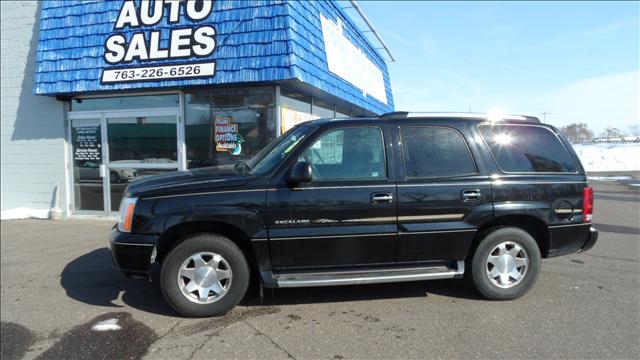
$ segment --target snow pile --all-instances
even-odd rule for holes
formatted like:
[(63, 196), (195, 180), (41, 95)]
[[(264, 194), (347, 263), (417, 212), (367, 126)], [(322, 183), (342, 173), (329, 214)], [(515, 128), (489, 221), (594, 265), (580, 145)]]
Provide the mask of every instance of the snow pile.
[(640, 143), (633, 143), (629, 144), (577, 144), (573, 146), (587, 172), (588, 171), (627, 171), (640, 170)]
[(22, 207), (17, 208), (9, 209), (0, 211), (0, 219), (4, 220), (23, 219), (28, 218), (45, 219), (49, 219), (50, 211), (49, 209), (37, 209)]

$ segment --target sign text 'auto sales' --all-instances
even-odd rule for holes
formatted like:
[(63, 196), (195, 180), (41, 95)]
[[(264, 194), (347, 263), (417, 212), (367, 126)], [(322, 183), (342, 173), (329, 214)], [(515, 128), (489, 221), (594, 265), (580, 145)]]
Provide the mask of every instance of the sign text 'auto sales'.
[[(137, 1), (125, 0), (121, 8), (112, 34), (106, 39), (104, 59), (107, 63), (113, 65), (120, 65), (138, 62), (172, 60), (209, 57), (216, 48), (215, 28), (209, 24), (201, 24), (212, 14), (214, 2), (209, 0), (143, 0)], [(186, 63), (182, 62), (169, 65), (158, 65), (127, 67), (114, 67), (103, 70), (102, 83), (110, 83), (140, 81), (153, 81), (214, 76), (215, 72), (215, 62), (200, 62)], [(165, 15), (169, 24), (178, 24), (183, 16), (189, 19), (192, 26), (170, 30), (167, 46), (161, 46), (161, 30), (153, 28), (161, 22)], [(122, 31), (126, 29), (141, 29), (132, 34), (129, 41)]]

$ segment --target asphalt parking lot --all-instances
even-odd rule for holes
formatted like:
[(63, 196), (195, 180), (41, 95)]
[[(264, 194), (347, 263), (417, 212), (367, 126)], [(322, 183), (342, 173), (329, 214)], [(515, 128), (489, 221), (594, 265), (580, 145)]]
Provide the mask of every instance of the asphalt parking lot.
[[(125, 280), (113, 266), (105, 243), (112, 222), (89, 220), (40, 221), (32, 220), (1, 222), (1, 285), (2, 359), (69, 358), (105, 359), (148, 358), (184, 359), (217, 358), (367, 358), (640, 358), (640, 187), (630, 185), (630, 181), (592, 181), (596, 191), (595, 226), (601, 230), (599, 241), (590, 252), (546, 260), (536, 287), (522, 299), (508, 302), (485, 301), (456, 280), (308, 289), (280, 289), (266, 295), (264, 304), (255, 296), (223, 317), (207, 319), (182, 319), (164, 303), (157, 283)], [(118, 331), (96, 331), (91, 328), (99, 323), (104, 327), (120, 326)]]

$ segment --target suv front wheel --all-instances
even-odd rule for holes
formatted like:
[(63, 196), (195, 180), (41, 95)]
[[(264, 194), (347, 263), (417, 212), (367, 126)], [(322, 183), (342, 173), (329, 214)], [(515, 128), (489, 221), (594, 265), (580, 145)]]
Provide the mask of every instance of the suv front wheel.
[(511, 300), (521, 297), (531, 289), (537, 280), (541, 265), (541, 257), (538, 245), (533, 237), (524, 230), (513, 227), (502, 227), (488, 233), (480, 242), (473, 256), (471, 264), (471, 276), (473, 283), (479, 292), (490, 300)]
[(172, 308), (182, 315), (192, 317), (200, 317), (220, 315), (226, 313), (239, 303), (247, 291), (250, 273), (248, 264), (242, 252), (235, 243), (223, 236), (211, 234), (201, 234), (186, 239), (174, 248), (163, 261), (160, 277), (162, 291), (165, 298)]

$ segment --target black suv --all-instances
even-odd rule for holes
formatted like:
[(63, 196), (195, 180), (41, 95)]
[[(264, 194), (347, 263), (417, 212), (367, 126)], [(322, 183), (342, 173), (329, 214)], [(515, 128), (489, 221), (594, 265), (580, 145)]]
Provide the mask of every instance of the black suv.
[(486, 298), (501, 300), (518, 298), (530, 290), (540, 273), (541, 259), (591, 249), (599, 234), (592, 226), (593, 192), (587, 185), (585, 173), (575, 152), (558, 130), (531, 117), (517, 116), (500, 117), (465, 113), (418, 113), (396, 112), (376, 118), (317, 120), (297, 125), (247, 161), (232, 166), (206, 168), (145, 178), (131, 183), (122, 199), (119, 221), (111, 233), (110, 247), (116, 264), (128, 278), (148, 278), (152, 263), (161, 263), (160, 282), (166, 301), (184, 316), (208, 316), (226, 313), (244, 297), (252, 277), (266, 288), (340, 285), (457, 278), (466, 277)]

